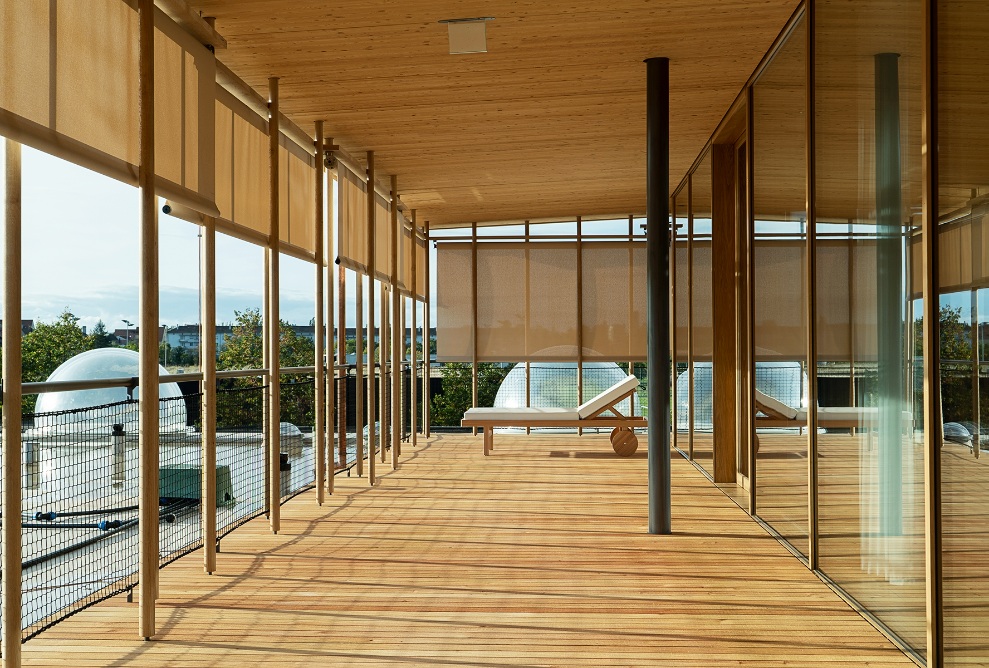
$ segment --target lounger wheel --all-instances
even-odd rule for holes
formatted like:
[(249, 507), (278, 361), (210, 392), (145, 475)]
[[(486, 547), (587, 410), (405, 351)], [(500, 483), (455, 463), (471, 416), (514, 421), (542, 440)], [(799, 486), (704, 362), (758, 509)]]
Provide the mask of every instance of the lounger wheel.
[(614, 428), (611, 433), (610, 437), (613, 448), (618, 455), (622, 457), (628, 457), (632, 455), (636, 452), (638, 444), (638, 440), (634, 430), (630, 427), (623, 427), (619, 426)]

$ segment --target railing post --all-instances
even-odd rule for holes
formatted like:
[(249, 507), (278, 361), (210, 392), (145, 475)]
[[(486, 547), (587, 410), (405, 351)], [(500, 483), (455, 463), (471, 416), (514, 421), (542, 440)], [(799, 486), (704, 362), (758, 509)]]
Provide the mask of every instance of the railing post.
[(392, 255), (391, 259), (392, 273), (392, 296), (391, 340), (392, 352), (390, 356), (392, 364), (391, 387), (391, 443), (392, 447), (391, 462), (393, 470), (398, 468), (402, 421), (401, 404), (402, 370), (401, 364), (402, 354), (399, 342), (404, 336), (400, 313), (402, 298), (398, 291), (398, 251), (399, 233), (397, 176), (391, 175), (391, 211)]
[(139, 370), (140, 386), (139, 423), (140, 427), (139, 466), (139, 635), (148, 641), (156, 632), (155, 601), (158, 595), (159, 539), (159, 492), (158, 485), (160, 420), (159, 415), (159, 349), (158, 342), (159, 302), (158, 236), (157, 203), (155, 191), (154, 103), (154, 0), (139, 0), (140, 165), (139, 170), (140, 202), (140, 263)]
[[(324, 466), (326, 471), (325, 491), (330, 494), (334, 493), (335, 477), (335, 442), (336, 430), (334, 421), (342, 413), (335, 411), (336, 391), (334, 350), (336, 339), (336, 332), (334, 320), (334, 283), (331, 270), (335, 249), (332, 231), (329, 227), (332, 221), (332, 212), (334, 208), (334, 190), (323, 174), (318, 178), (326, 188), (327, 209), (317, 220), (317, 226), (324, 228), (325, 254), (320, 265), (320, 284), (326, 286), (324, 319), (325, 323), (325, 369), (324, 373), (325, 393), (325, 417), (326, 458)], [(327, 145), (333, 145), (332, 139), (324, 138), (322, 144), (317, 152), (317, 162), (322, 163)], [(340, 336), (340, 347), (343, 348), (343, 337)], [(317, 357), (317, 364), (321, 364), (321, 360)], [(325, 499), (320, 495), (320, 503)], [(320, 249), (324, 244), (319, 244)], [(321, 173), (323, 168), (319, 167)]]
[[(477, 285), (477, 246), (478, 242), (477, 233), (477, 225), (475, 221), (472, 225), (471, 247), (472, 313), (471, 338), (472, 346), (472, 408), (478, 407), (478, 348), (477, 337), (478, 319), (477, 296), (478, 292)], [(477, 435), (477, 427), (472, 427), (472, 434)]]
[[(369, 483), (372, 487), (375, 483), (375, 446), (377, 442), (377, 429), (375, 425), (376, 411), (374, 350), (375, 344), (375, 291), (374, 287), (375, 275), (375, 218), (376, 212), (374, 155), (373, 151), (367, 151), (367, 200), (368, 206), (367, 217), (369, 246), (368, 269), (369, 290), (368, 321), (368, 387), (367, 391), (368, 443), (368, 471)], [(382, 366), (378, 373), (379, 377), (383, 370)]]
[[(363, 290), (364, 278), (356, 272), (355, 290), (356, 296), (356, 353), (355, 386), (355, 429), (356, 433), (355, 452), (355, 467), (358, 478), (363, 476), (364, 466), (364, 439), (363, 435), (364, 421), (364, 406), (365, 394), (363, 385), (365, 372), (364, 363), (364, 356), (367, 345), (364, 340), (364, 319)], [(373, 375), (373, 364), (369, 369), (369, 375)]]
[(390, 433), (394, 416), (390, 414), (389, 394), (390, 390), (390, 379), (394, 373), (394, 366), (390, 357), (390, 334), (392, 327), (391, 319), (390, 298), (394, 297), (383, 280), (379, 287), (379, 298), (381, 319), (380, 332), (378, 339), (379, 365), (378, 385), (380, 450), (379, 456), (382, 464), (386, 462), (386, 446), (390, 445)]
[[(337, 391), (337, 403), (338, 457), (341, 467), (347, 467), (347, 402), (346, 339), (346, 295), (345, 268), (341, 265), (337, 265), (338, 283), (337, 325), (338, 329), (337, 340), (337, 361), (344, 371), (342, 386)], [(335, 373), (330, 375), (335, 389), (337, 383)], [(334, 257), (335, 252), (330, 252), (330, 258)], [(331, 471), (331, 486), (334, 472)], [(332, 244), (332, 235), (329, 236)]]
[(269, 82), (269, 113), (270, 233), (267, 254), (269, 258), (268, 291), (269, 312), (266, 318), (268, 338), (269, 400), (268, 450), (269, 520), (272, 533), (276, 534), (280, 529), (281, 478), (280, 473), (280, 362), (279, 268), (280, 228), (279, 191), (279, 120), (278, 77), (270, 77)]
[(418, 442), (417, 435), (418, 422), (417, 417), (418, 391), (418, 379), (417, 360), (418, 356), (416, 336), (417, 324), (417, 302), (416, 298), (418, 281), (417, 269), (417, 262), (418, 232), (416, 218), (416, 209), (410, 211), (412, 231), (411, 236), (412, 242), (411, 265), (411, 282), (410, 291), (411, 295), (410, 350), (411, 368), (410, 381), (411, 385), (410, 390), (411, 398), (410, 425), (412, 448), (416, 447)]
[(5, 190), (3, 240), (3, 349), (2, 418), (3, 446), (0, 450), (3, 480), (2, 513), (2, 603), (3, 622), (1, 643), (4, 665), (8, 668), (18, 668), (21, 664), (22, 586), (21, 485), (22, 351), (21, 336), (21, 245), (21, 145), (10, 140), (5, 140)]
[(424, 342), (424, 362), (423, 421), (424, 437), (428, 439), (431, 434), (430, 410), (431, 390), (430, 384), (431, 380), (431, 319), (430, 315), (431, 299), (430, 251), (429, 246), (429, 220), (424, 223), (424, 234), (426, 243), (425, 262), (425, 287), (426, 299), (424, 303), (424, 332), (423, 336)]

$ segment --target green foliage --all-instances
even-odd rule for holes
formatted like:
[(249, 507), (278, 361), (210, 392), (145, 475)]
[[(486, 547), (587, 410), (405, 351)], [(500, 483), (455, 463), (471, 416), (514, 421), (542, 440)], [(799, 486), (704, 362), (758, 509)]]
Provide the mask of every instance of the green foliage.
[(117, 345), (116, 337), (112, 333), (108, 331), (104, 322), (99, 320), (90, 334), (91, 346), (94, 349), (112, 347)]
[[(92, 348), (92, 339), (86, 336), (78, 325), (78, 319), (66, 309), (54, 322), (49, 323), (39, 322), (33, 330), (22, 338), (22, 382), (44, 382), (56, 368), (69, 359)], [(36, 395), (24, 396), (23, 407), (24, 412), (32, 412), (36, 402)]]
[[(442, 392), (432, 397), (430, 412), (432, 421), (435, 425), (459, 426), (465, 411), (472, 406), (472, 372), (470, 363), (450, 363), (442, 366)], [(511, 368), (489, 363), (479, 363), (478, 368), (478, 406), (489, 406), (493, 405), (498, 388)]]

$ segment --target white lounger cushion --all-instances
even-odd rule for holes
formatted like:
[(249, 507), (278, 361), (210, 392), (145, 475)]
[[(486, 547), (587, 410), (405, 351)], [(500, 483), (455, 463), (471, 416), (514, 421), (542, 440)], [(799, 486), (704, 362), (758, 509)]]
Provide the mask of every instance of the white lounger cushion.
[[(793, 420), (800, 419), (801, 412), (783, 403), (768, 395), (756, 390), (755, 397), (756, 402), (777, 413), (783, 416), (787, 419)], [(804, 412), (802, 420), (807, 418)]]
[(639, 379), (633, 375), (629, 375), (624, 379), (598, 395), (582, 404), (577, 409), (580, 419), (585, 419), (602, 409), (614, 403), (625, 394), (638, 388), (639, 384)]
[(579, 417), (577, 410), (569, 408), (472, 408), (467, 410), (464, 416), (465, 420), (519, 421), (537, 421), (541, 420), (552, 421), (577, 421)]

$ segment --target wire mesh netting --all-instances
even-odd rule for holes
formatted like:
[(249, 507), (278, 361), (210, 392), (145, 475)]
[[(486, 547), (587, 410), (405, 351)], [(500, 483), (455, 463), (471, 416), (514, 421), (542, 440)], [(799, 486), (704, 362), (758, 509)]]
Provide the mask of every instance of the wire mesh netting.
[[(160, 401), (160, 419), (162, 427), (159, 437), (159, 497), (161, 521), (159, 541), (160, 565), (164, 565), (202, 546), (202, 507), (201, 503), (202, 467), (202, 431), (186, 428), (186, 414), (192, 414), (191, 408), (201, 405), (203, 394), (196, 393)], [(180, 411), (176, 401), (185, 403)]]
[(264, 435), (265, 395), (269, 388), (258, 379), (235, 379), (224, 383), (217, 391), (217, 532), (220, 537), (249, 520), (262, 514), (266, 508), (265, 461), (266, 450)]
[(280, 484), (281, 495), (283, 499), (295, 495), (311, 486), (315, 481), (314, 447), (315, 407), (315, 379), (311, 377), (293, 377), (284, 379), (280, 385)]

